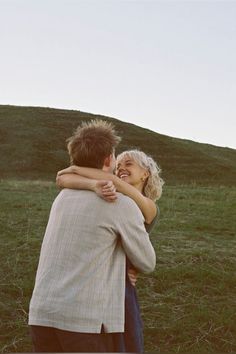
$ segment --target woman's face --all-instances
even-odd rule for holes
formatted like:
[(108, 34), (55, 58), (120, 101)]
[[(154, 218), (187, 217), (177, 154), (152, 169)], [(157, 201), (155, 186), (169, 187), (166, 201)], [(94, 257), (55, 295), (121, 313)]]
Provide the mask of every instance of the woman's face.
[(149, 174), (147, 170), (140, 166), (135, 160), (128, 156), (127, 156), (117, 162), (116, 169), (116, 174), (119, 178), (135, 187), (141, 191), (142, 192), (145, 181), (147, 178)]

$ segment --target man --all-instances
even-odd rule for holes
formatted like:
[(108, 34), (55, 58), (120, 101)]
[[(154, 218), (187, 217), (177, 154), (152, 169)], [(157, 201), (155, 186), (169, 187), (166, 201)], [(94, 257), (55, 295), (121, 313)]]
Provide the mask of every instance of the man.
[[(144, 227), (144, 221), (141, 211), (131, 199), (119, 193), (117, 200), (113, 203), (108, 203), (91, 191), (64, 189), (59, 194), (53, 203), (41, 250), (34, 290), (30, 304), (29, 323), (35, 351), (40, 352), (112, 352), (116, 334), (124, 331), (125, 275), (125, 263), (126, 253), (134, 266), (141, 272), (152, 272), (155, 267), (155, 253)], [(120, 139), (115, 132), (112, 125), (104, 121), (99, 120), (88, 123), (83, 123), (69, 140), (68, 147), (71, 163), (75, 165), (99, 168), (112, 173), (115, 166), (115, 160), (114, 151)]]

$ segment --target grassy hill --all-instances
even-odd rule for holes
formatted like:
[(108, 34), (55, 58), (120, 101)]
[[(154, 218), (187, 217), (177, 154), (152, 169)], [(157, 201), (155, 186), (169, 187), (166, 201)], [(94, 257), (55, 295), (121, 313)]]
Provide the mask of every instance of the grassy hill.
[(113, 122), (117, 130), (123, 138), (118, 150), (120, 152), (126, 149), (137, 147), (149, 154), (156, 160), (162, 169), (162, 176), (166, 183), (173, 185), (189, 184), (206, 185), (236, 185), (236, 150), (198, 143), (192, 141), (174, 138), (156, 133), (150, 130), (112, 118), (87, 113), (78, 111), (36, 107), (23, 107), (4, 105), (0, 105), (0, 178), (54, 180), (56, 172), (69, 164), (65, 141), (72, 133), (81, 121), (85, 121), (99, 117)]

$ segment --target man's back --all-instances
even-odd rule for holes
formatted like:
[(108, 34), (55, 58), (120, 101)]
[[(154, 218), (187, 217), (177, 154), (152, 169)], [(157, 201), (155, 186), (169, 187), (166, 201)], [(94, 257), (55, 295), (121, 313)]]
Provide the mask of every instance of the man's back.
[[(135, 203), (127, 197), (119, 194), (118, 200), (114, 203), (108, 203), (89, 191), (79, 191), (64, 189), (56, 198), (52, 207), (42, 246), (34, 291), (30, 305), (29, 324), (53, 327), (76, 332), (95, 333), (100, 333), (102, 324), (107, 332), (122, 332), (124, 328), (125, 250), (133, 263), (141, 270), (152, 270), (154, 259), (150, 260), (153, 256), (153, 251), (143, 226), (143, 218)], [(144, 255), (141, 254), (143, 248)]]

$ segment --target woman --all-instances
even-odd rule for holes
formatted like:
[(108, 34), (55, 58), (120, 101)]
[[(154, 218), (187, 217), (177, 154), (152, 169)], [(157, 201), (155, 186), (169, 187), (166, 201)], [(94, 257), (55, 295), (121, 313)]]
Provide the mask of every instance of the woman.
[[(145, 228), (150, 232), (158, 216), (157, 209), (155, 201), (161, 197), (163, 181), (160, 177), (160, 169), (151, 157), (147, 156), (145, 153), (138, 150), (129, 150), (118, 155), (116, 165), (116, 175), (105, 172), (101, 170), (85, 167), (73, 166), (58, 172), (57, 179), (57, 185), (65, 188), (82, 189), (86, 189), (94, 191), (101, 197), (110, 202), (114, 202), (117, 197), (116, 191), (120, 192), (128, 196), (134, 200), (142, 212), (145, 220)], [(142, 324), (135, 286), (137, 275), (136, 271), (127, 258), (126, 267), (127, 267), (126, 278), (125, 303), (125, 330), (124, 335), (116, 335), (116, 352), (143, 352), (143, 337)]]

